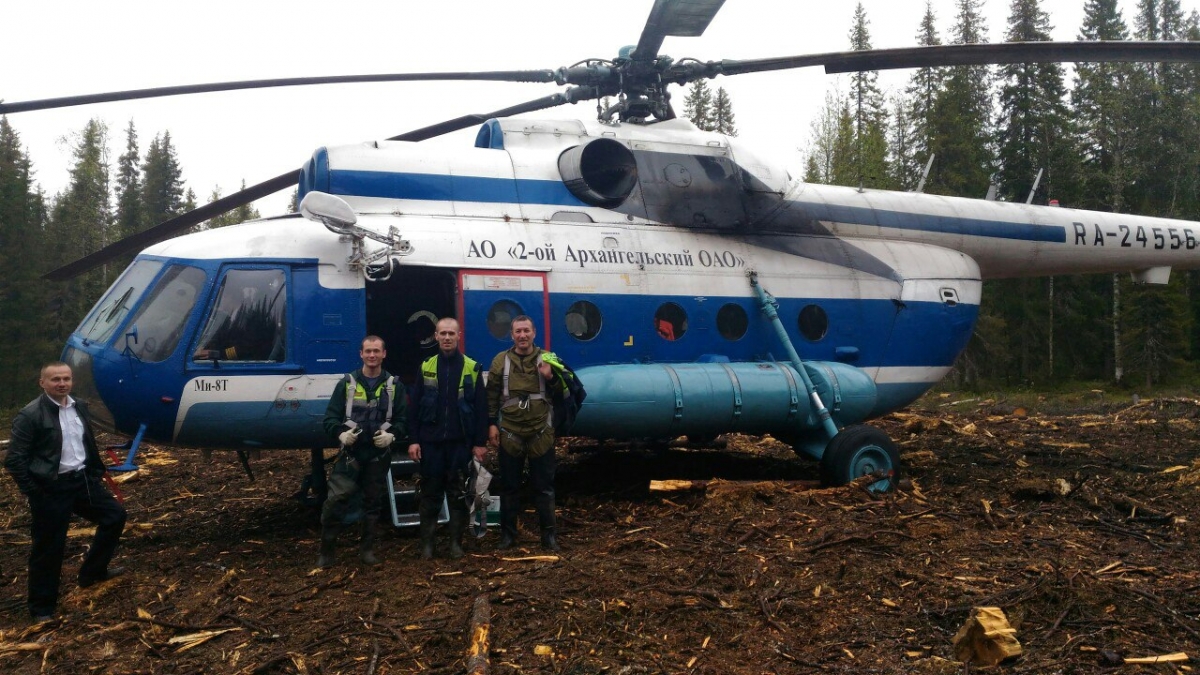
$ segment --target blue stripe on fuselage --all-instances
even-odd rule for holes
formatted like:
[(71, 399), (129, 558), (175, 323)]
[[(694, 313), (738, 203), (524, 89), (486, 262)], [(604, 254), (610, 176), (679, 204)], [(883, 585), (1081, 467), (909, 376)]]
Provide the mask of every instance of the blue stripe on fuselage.
[(332, 170), (329, 174), (329, 188), (332, 194), (354, 196), (418, 200), (496, 203), (524, 203), (581, 207), (586, 205), (568, 191), (562, 181), (555, 181), (447, 175), (366, 171)]
[(793, 218), (798, 210), (807, 219), (861, 225), (872, 225), (889, 228), (1028, 241), (1041, 241), (1062, 243), (1066, 242), (1066, 229), (1061, 226), (999, 221), (952, 216), (945, 216), (903, 211), (891, 211), (852, 206), (803, 201), (795, 201), (787, 213)]
[[(561, 181), (354, 170), (329, 170), (328, 175), (328, 191), (337, 195), (416, 200), (527, 204), (580, 207), (588, 206), (570, 193)], [(790, 220), (802, 219), (909, 230), (1027, 241), (1066, 242), (1066, 230), (1063, 226), (1033, 224), (887, 210), (795, 200), (791, 208), (779, 211), (771, 223), (786, 231)]]

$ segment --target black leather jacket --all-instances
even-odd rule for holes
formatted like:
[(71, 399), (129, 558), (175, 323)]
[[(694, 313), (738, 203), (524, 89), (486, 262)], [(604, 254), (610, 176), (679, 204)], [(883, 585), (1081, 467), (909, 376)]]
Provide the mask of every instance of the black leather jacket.
[[(62, 434), (59, 419), (59, 407), (47, 395), (43, 394), (23, 408), (14, 419), (10, 444), (3, 464), (25, 495), (35, 494), (57, 479), (62, 450)], [(75, 399), (76, 409), (84, 425), (85, 468), (88, 474), (98, 477), (104, 474), (106, 468), (100, 457), (92, 428), (92, 422), (86, 402)]]

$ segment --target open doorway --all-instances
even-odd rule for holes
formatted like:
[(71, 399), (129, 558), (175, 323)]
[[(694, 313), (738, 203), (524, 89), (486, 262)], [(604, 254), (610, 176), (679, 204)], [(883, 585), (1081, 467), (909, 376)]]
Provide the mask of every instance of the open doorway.
[(366, 316), (368, 332), (385, 339), (388, 355), (384, 365), (389, 372), (399, 376), (406, 385), (412, 385), (417, 377), (420, 363), (438, 352), (434, 336), (436, 320), (447, 316), (455, 317), (457, 271), (443, 268), (413, 267), (399, 266), (389, 279), (382, 281), (369, 281), (366, 285)]

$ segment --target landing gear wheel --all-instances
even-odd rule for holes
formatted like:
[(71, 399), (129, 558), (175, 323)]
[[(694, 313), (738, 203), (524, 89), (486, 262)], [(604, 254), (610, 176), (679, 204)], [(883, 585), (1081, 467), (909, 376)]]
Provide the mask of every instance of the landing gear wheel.
[(886, 477), (868, 486), (869, 491), (881, 493), (895, 491), (900, 478), (900, 464), (898, 450), (889, 437), (880, 429), (867, 425), (852, 425), (841, 430), (828, 444), (820, 462), (821, 483), (826, 486), (843, 485), (859, 477), (881, 471)]

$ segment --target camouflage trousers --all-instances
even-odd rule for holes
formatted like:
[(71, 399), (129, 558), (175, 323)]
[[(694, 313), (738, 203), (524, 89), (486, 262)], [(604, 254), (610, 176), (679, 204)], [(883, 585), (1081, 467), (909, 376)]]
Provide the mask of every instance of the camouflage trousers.
[(342, 453), (335, 463), (328, 482), (328, 495), (322, 509), (321, 522), (323, 526), (348, 524), (367, 518), (370, 523), (380, 517), (387, 475), (391, 459), (386, 455), (368, 460), (355, 459), (347, 453)]

